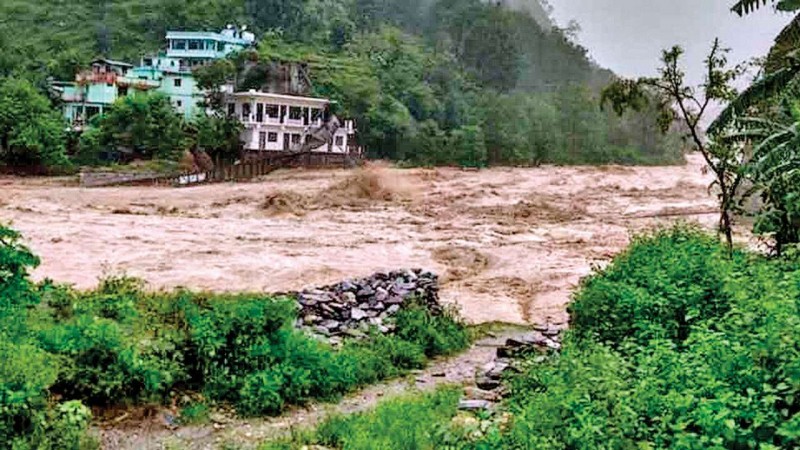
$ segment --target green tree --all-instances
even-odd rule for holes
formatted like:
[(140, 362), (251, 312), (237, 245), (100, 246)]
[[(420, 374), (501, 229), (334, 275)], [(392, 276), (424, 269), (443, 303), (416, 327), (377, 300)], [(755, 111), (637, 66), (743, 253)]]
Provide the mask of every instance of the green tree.
[(195, 120), (191, 125), (194, 130), (195, 142), (197, 149), (206, 153), (215, 161), (226, 161), (231, 162), (240, 157), (243, 145), (240, 138), (240, 134), (244, 127), (237, 119), (231, 118), (219, 113), (209, 115), (202, 115)]
[(627, 108), (642, 109), (643, 89), (652, 89), (658, 96), (658, 103), (666, 120), (661, 120), (664, 126), (679, 118), (686, 126), (695, 149), (701, 153), (709, 169), (716, 176), (713, 185), (717, 188), (720, 212), (719, 230), (725, 237), (729, 250), (733, 249), (733, 212), (743, 180), (742, 172), (743, 156), (740, 147), (725, 145), (713, 136), (708, 140), (703, 132), (703, 120), (709, 112), (709, 107), (715, 102), (730, 102), (736, 98), (736, 92), (730, 85), (740, 72), (739, 69), (728, 69), (727, 64), (727, 50), (716, 39), (705, 61), (706, 76), (703, 83), (697, 87), (688, 85), (685, 80), (685, 73), (681, 67), (682, 47), (676, 46), (663, 52), (659, 76), (654, 78), (641, 78), (632, 84), (628, 81), (615, 81), (603, 92), (602, 103), (611, 102), (615, 111), (620, 112)]
[(29, 82), (21, 79), (10, 78), (5, 80), (0, 80), (0, 162), (11, 167), (44, 168), (50, 171), (62, 171), (70, 168), (70, 164), (65, 152), (66, 134), (65, 136), (66, 123), (51, 106), (49, 100)]
[(168, 97), (160, 94), (125, 96), (117, 100), (107, 112), (95, 120), (92, 125), (97, 131), (83, 134), (80, 144), (81, 154), (89, 160), (97, 156), (97, 152), (118, 152), (139, 158), (177, 160), (188, 147), (183, 118), (174, 109)]

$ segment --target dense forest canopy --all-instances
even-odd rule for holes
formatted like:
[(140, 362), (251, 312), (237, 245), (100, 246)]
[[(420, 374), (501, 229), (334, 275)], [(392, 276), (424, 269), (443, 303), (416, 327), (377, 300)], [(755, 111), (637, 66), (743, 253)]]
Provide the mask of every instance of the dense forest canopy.
[(17, 0), (0, 2), (0, 78), (25, 78), (45, 93), (50, 79), (69, 80), (95, 57), (102, 56), (137, 63), (142, 55), (162, 47), (166, 30), (218, 30), (229, 24), (246, 25), (260, 38), (259, 59), (298, 60), (309, 64), (315, 93), (336, 99), (348, 114), (357, 120), (361, 142), (373, 156), (426, 164), (533, 164), (545, 161), (564, 163), (659, 163), (680, 161), (680, 142), (672, 135), (651, 137), (656, 118), (650, 111), (633, 112), (621, 118), (600, 109), (596, 94), (614, 75), (593, 63), (585, 51), (550, 21), (548, 5), (537, 0), (131, 0), (55, 0), (46, 4)]

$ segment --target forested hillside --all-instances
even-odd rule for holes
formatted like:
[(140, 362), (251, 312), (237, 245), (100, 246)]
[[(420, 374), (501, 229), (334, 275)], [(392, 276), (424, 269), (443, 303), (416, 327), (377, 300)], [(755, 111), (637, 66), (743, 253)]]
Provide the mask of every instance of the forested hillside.
[[(45, 3), (8, 0), (0, 3), (0, 78), (25, 78), (45, 93), (48, 78), (68, 80), (94, 57), (101, 56), (137, 62), (142, 54), (162, 47), (166, 30), (219, 30), (227, 24), (248, 25), (261, 40), (259, 51), (261, 59), (297, 60), (309, 63), (316, 93), (333, 97), (358, 124), (361, 142), (372, 155), (419, 164), (461, 164), (465, 165), (559, 163), (666, 163), (680, 161), (680, 144), (675, 136), (655, 133), (657, 126), (654, 111), (631, 112), (621, 118), (600, 109), (596, 94), (614, 75), (591, 62), (583, 48), (571, 42), (564, 32), (551, 24), (546, 8), (537, 0), (503, 2), (474, 0), (205, 0), (58, 0)], [(197, 147), (199, 143), (187, 141), (187, 147)]]

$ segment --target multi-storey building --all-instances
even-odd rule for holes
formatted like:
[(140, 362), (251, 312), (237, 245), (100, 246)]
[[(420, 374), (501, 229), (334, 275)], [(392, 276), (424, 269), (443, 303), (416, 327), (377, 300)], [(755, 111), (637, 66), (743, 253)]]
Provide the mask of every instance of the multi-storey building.
[(63, 103), (63, 114), (74, 127), (79, 128), (95, 115), (102, 114), (104, 110), (120, 97), (144, 91), (156, 90), (160, 84), (152, 80), (139, 79), (131, 76), (132, 65), (122, 62), (105, 59), (97, 59), (91, 63), (90, 68), (77, 74), (74, 82), (54, 82), (52, 86), (59, 94)]
[(177, 110), (184, 114), (187, 119), (191, 119), (201, 112), (199, 105), (203, 99), (203, 93), (198, 87), (192, 73), (193, 69), (215, 59), (223, 58), (229, 54), (253, 45), (255, 38), (252, 33), (229, 26), (220, 33), (168, 31), (166, 49), (156, 54), (143, 57), (138, 67), (123, 62), (101, 59), (92, 62), (91, 68), (76, 75), (75, 82), (55, 82), (51, 85), (61, 96), (64, 116), (74, 127), (79, 128), (95, 115), (100, 114), (120, 97), (143, 91), (158, 91), (168, 96)]
[(203, 91), (199, 89), (192, 73), (194, 69), (216, 59), (224, 58), (233, 52), (247, 48), (255, 42), (255, 36), (251, 33), (231, 26), (219, 33), (207, 32), (185, 32), (169, 31), (166, 37), (166, 49), (154, 55), (147, 55), (142, 58), (140, 66), (132, 69), (132, 76), (139, 79), (157, 82), (159, 86), (158, 91), (170, 97), (175, 108), (184, 114), (187, 119), (191, 119), (201, 112), (200, 104), (204, 97)]
[(355, 144), (355, 128), (352, 120), (341, 121), (330, 113), (331, 101), (326, 99), (269, 93), (254, 91), (231, 93), (227, 106), (229, 115), (237, 117), (245, 127), (241, 135), (245, 151), (251, 152), (276, 151), (296, 151), (305, 150), (318, 152), (349, 153), (349, 148)]

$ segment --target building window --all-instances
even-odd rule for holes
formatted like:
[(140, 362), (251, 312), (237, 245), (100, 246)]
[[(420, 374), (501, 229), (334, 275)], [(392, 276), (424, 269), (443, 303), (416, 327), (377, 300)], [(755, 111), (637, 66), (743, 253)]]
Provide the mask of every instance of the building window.
[(303, 109), (300, 107), (291, 106), (289, 110), (289, 118), (292, 120), (302, 120), (303, 116), (302, 111), (303, 113)]
[(311, 111), (311, 119), (312, 121), (316, 121), (322, 117), (322, 112), (320, 109), (312, 108)]
[(342, 147), (344, 144), (344, 137), (342, 136), (336, 136), (335, 139), (335, 145), (339, 147)]
[(174, 82), (174, 87), (181, 87), (182, 85), (182, 79), (178, 78), (177, 78), (173, 80)]
[(291, 136), (291, 140), (292, 144), (299, 144), (301, 141), (301, 135), (299, 134), (292, 134)]
[(201, 46), (201, 41), (195, 40), (189, 40), (188, 47), (189, 50), (200, 50), (202, 45)]
[(260, 103), (259, 102), (256, 106), (256, 122), (262, 123), (264, 120), (264, 104)]
[(235, 116), (236, 112), (235, 111), (235, 103), (228, 103), (227, 107), (228, 109), (228, 115), (231, 116)]
[(269, 142), (273, 143), (278, 142), (278, 133), (276, 132), (269, 132), (268, 135), (268, 142)]
[(146, 66), (153, 66), (153, 60), (149, 58), (145, 58), (143, 61), (143, 65)]
[(217, 51), (219, 52), (223, 52), (225, 48), (224, 43), (220, 42), (218, 42), (217, 45)]
[(259, 135), (259, 149), (261, 150), (265, 150), (266, 146), (267, 137), (267, 133), (265, 132), (260, 132)]
[(172, 43), (172, 48), (176, 50), (185, 50), (186, 46), (186, 42), (183, 40), (173, 40)]
[(242, 120), (245, 121), (249, 121), (250, 116), (251, 112), (251, 105), (248, 103), (243, 103), (242, 106)]
[(280, 116), (280, 109), (278, 105), (274, 105), (266, 104), (265, 107), (265, 112), (267, 116), (267, 117), (274, 118), (279, 118)]
[(177, 100), (176, 102), (176, 106), (179, 108), (183, 107), (182, 106), (182, 102), (181, 100)]

